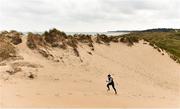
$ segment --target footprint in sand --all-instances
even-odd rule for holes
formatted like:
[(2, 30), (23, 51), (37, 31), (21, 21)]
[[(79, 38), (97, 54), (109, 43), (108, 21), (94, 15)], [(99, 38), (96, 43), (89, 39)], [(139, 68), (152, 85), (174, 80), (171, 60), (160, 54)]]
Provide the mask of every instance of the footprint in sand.
[(161, 96), (163, 97), (160, 97), (160, 99), (165, 99), (165, 96)]
[(87, 96), (87, 94), (84, 94), (84, 96)]
[(22, 95), (16, 94), (17, 97), (22, 97)]
[(75, 83), (79, 82), (77, 80), (73, 80), (74, 84)]
[(68, 93), (68, 95), (72, 95), (72, 93)]
[(57, 81), (61, 80), (58, 78), (53, 79), (56, 81)]
[(42, 95), (40, 93), (36, 93), (36, 95)]
[(53, 96), (59, 97), (60, 95), (58, 93)]
[(136, 95), (134, 94), (131, 96), (136, 97)]
[(153, 98), (155, 96), (146, 96), (149, 98)]
[(139, 97), (143, 95), (139, 94), (134, 94), (131, 96), (135, 97)]

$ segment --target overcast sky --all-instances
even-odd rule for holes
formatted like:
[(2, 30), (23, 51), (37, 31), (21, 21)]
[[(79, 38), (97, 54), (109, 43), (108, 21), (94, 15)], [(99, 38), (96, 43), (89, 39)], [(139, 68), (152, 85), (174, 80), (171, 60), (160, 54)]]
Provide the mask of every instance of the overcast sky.
[(180, 0), (0, 0), (0, 30), (9, 30), (13, 29), (21, 31), (42, 31), (47, 30), (54, 27), (62, 30), (68, 32), (81, 32), (85, 31), (90, 32), (114, 30), (131, 30), (163, 27), (170, 28), (180, 28)]

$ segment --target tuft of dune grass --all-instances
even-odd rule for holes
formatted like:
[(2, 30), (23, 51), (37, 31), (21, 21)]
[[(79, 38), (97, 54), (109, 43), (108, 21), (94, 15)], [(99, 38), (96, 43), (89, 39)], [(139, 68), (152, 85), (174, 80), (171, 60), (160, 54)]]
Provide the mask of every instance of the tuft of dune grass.
[(2, 61), (11, 57), (14, 57), (16, 55), (16, 51), (14, 46), (10, 43), (9, 42), (4, 40), (5, 39), (0, 38), (0, 61)]
[(22, 39), (21, 38), (23, 34), (20, 32), (14, 31), (16, 30), (10, 30), (12, 31), (7, 32), (9, 31), (3, 31), (0, 33), (0, 37), (4, 39), (5, 40), (6, 40), (15, 45), (17, 45), (21, 43), (22, 43)]
[(45, 47), (46, 44), (42, 36), (38, 34), (35, 34), (30, 32), (31, 33), (28, 33), (26, 45), (27, 43), (27, 46), (31, 49), (35, 49), (39, 48), (39, 46)]

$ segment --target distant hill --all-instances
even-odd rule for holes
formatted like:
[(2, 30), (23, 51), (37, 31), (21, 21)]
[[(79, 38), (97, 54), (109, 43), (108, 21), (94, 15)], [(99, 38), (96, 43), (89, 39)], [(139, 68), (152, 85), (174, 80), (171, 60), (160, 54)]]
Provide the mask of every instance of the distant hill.
[(173, 32), (178, 31), (178, 29), (168, 28), (158, 28), (156, 29), (152, 29), (144, 30), (141, 32)]
[(110, 32), (173, 32), (180, 31), (180, 29), (166, 28), (154, 28), (154, 29), (140, 30), (123, 30), (111, 31), (107, 31)]

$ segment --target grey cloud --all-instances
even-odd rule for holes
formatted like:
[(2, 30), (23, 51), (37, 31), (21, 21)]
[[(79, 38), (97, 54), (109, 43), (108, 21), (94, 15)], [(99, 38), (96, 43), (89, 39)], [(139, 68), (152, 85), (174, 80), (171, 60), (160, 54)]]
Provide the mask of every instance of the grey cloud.
[[(105, 31), (108, 29), (115, 29), (113, 28), (122, 29), (128, 29), (135, 28), (133, 29), (146, 28), (160, 26), (171, 26), (169, 22), (172, 22), (172, 27), (179, 27), (178, 22), (177, 22), (180, 17), (180, 4), (179, 0), (165, 0), (161, 1), (155, 0), (0, 0), (0, 23), (2, 26), (0, 29), (11, 28), (25, 30), (28, 28), (28, 30), (35, 30), (44, 29), (52, 27), (62, 27), (63, 30), (68, 31)], [(83, 26), (86, 25), (86, 28)]]
[(5, 2), (4, 5), (3, 4), (0, 8), (3, 14), (14, 15), (26, 14), (43, 15), (47, 14), (56, 13), (56, 9), (52, 7), (48, 7), (50, 6), (46, 3), (41, 1), (29, 0), (13, 0), (15, 3), (12, 4), (8, 2)]

